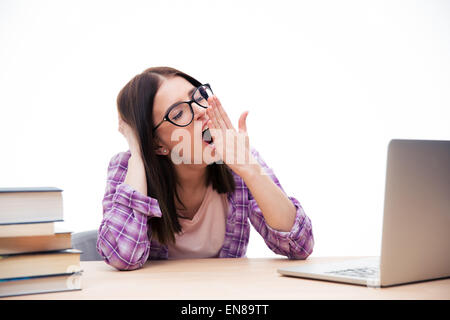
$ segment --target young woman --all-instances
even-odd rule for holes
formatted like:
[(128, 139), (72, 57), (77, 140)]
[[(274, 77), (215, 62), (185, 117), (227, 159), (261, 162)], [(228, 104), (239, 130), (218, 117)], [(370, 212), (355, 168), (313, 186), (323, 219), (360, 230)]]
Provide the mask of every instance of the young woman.
[[(247, 111), (242, 114), (236, 131), (217, 97), (213, 93), (210, 85), (201, 83), (192, 77), (178, 70), (167, 67), (154, 67), (146, 70), (129, 81), (118, 95), (119, 130), (128, 142), (129, 150), (113, 156), (108, 166), (106, 190), (103, 201), (103, 219), (99, 228), (97, 249), (107, 263), (119, 270), (132, 270), (142, 267), (148, 259), (210, 258), (244, 257), (249, 239), (250, 222), (261, 235), (269, 248), (274, 252), (292, 259), (305, 259), (311, 254), (314, 244), (311, 222), (297, 199), (286, 195), (277, 178), (255, 149), (249, 146), (246, 125)], [(229, 156), (236, 148), (231, 134), (247, 136), (246, 143), (237, 148), (236, 157)], [(175, 152), (179, 147), (180, 130), (183, 137), (183, 153)], [(245, 161), (235, 161), (238, 154), (245, 156)], [(205, 154), (210, 154), (212, 160), (206, 160)], [(201, 161), (195, 159), (200, 153)]]

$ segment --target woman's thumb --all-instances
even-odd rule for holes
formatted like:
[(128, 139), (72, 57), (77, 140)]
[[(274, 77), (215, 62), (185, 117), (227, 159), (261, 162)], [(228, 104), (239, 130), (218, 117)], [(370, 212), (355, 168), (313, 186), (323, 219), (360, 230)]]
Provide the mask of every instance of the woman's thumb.
[(241, 114), (238, 124), (239, 132), (247, 132), (246, 119), (248, 115), (249, 111), (245, 111), (245, 112)]

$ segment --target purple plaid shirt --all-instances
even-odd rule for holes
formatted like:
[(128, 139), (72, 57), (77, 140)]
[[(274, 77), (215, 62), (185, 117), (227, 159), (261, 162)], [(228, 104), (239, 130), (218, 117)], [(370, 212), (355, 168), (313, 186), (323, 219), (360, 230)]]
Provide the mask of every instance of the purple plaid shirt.
[[(144, 195), (123, 182), (126, 176), (129, 158), (132, 154), (128, 151), (115, 154), (108, 165), (106, 191), (102, 202), (103, 208), (103, 219), (99, 228), (99, 235), (97, 241), (97, 250), (107, 263), (119, 270), (133, 270), (141, 267), (150, 259), (168, 259), (168, 248), (151, 238), (151, 229), (146, 225), (149, 218), (157, 219), (162, 215), (157, 199)], [(236, 186), (235, 192), (227, 195), (229, 205), (224, 242), (219, 254), (219, 258), (245, 257), (250, 231), (249, 221), (263, 238), (268, 247), (274, 252), (292, 259), (305, 259), (311, 254), (314, 244), (311, 221), (306, 215), (298, 200), (293, 197), (288, 197), (296, 208), (296, 215), (294, 225), (289, 232), (279, 231), (271, 228), (266, 222), (259, 206), (241, 177), (232, 171)], [(256, 150), (252, 147), (251, 152), (255, 158), (280, 189), (284, 192), (277, 178)]]

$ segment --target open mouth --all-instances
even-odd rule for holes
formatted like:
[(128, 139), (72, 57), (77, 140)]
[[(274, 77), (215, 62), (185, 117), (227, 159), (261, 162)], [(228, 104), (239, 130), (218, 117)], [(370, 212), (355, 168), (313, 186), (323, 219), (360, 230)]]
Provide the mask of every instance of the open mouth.
[(210, 133), (209, 128), (206, 128), (202, 133), (202, 137), (203, 141), (208, 142), (206, 143), (211, 144), (213, 141), (212, 137)]

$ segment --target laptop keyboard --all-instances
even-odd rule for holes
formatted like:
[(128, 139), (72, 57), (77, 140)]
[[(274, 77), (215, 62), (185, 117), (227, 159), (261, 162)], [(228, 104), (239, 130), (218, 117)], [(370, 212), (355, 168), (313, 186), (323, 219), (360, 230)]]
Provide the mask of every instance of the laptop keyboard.
[(357, 268), (340, 270), (324, 272), (326, 273), (335, 274), (335, 275), (353, 277), (364, 278), (368, 278), (377, 277), (379, 274), (379, 268), (371, 267), (363, 267), (361, 268)]

